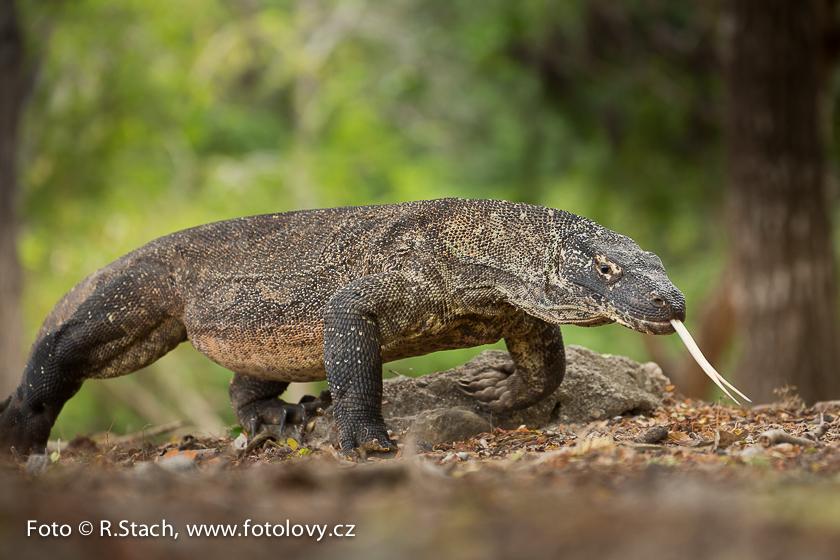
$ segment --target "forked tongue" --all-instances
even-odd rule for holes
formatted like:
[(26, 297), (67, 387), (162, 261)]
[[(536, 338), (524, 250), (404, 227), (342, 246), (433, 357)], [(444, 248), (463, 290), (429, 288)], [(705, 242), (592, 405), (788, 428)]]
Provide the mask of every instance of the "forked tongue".
[(693, 357), (703, 370), (722, 391), (730, 398), (738, 404), (741, 404), (731, 394), (724, 385), (730, 388), (748, 402), (752, 402), (749, 398), (732, 385), (717, 372), (704, 356), (686, 328), (680, 320), (670, 319), (671, 323)]

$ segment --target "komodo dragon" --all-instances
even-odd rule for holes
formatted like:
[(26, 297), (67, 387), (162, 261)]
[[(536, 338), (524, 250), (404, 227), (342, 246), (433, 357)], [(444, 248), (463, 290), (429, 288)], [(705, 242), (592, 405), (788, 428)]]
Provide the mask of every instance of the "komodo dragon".
[(529, 407), (554, 391), (564, 378), (565, 357), (559, 324), (595, 326), (616, 322), (646, 334), (674, 333), (670, 319), (685, 320), (685, 297), (669, 280), (657, 255), (641, 250), (633, 240), (569, 212), (514, 202), (453, 198), (377, 206), (346, 207), (253, 216), (198, 226), (156, 239), (88, 276), (58, 302), (39, 330), (18, 388), (0, 406), (0, 445), (7, 453), (12, 445), (20, 453), (44, 454), (51, 428), (63, 406), (87, 379), (122, 376), (151, 364), (185, 340), (210, 359), (234, 372), (229, 392), (237, 420), (247, 429), (280, 422), (288, 415), (300, 421), (300, 406), (278, 399), (291, 382), (328, 380), (342, 453), (395, 449), (382, 417), (382, 363), (441, 350), (479, 346), (504, 338), (516, 368), (463, 381), (460, 387), (486, 409), (501, 412)]

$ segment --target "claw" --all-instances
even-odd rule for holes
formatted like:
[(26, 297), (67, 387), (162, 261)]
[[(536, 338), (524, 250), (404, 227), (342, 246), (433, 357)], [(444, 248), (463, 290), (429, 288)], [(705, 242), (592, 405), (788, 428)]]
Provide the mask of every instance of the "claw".
[(272, 424), (268, 424), (266, 427), (271, 433), (276, 434), (277, 439), (280, 439), (282, 431), (287, 419), (289, 410), (287, 408), (283, 408), (279, 415), (278, 422)]
[(256, 435), (258, 431), (259, 425), (259, 419), (257, 415), (252, 415), (250, 421), (249, 441), (253, 439)]
[(264, 401), (256, 405), (255, 411), (248, 420), (249, 434), (249, 443), (245, 450), (250, 451), (260, 446), (270, 439), (283, 442), (282, 432), (286, 424), (299, 424), (302, 430), (315, 418), (324, 415), (324, 409), (332, 403), (331, 396), (328, 390), (324, 390), (318, 397), (311, 395), (304, 395), (297, 404), (288, 403), (277, 399)]
[(303, 395), (300, 399), (298, 404), (304, 405), (307, 411), (310, 411), (319, 408), (325, 409), (332, 405), (332, 399), (330, 391), (327, 389), (321, 392), (317, 397), (313, 395)]

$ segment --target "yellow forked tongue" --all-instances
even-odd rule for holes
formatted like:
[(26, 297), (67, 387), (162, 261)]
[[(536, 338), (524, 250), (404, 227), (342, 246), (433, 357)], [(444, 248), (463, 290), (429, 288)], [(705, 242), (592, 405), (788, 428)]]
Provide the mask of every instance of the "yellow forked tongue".
[(724, 384), (730, 388), (750, 403), (752, 401), (721, 376), (713, 367), (704, 356), (686, 328), (680, 320), (670, 319), (671, 323), (691, 354), (703, 370), (726, 395), (738, 404), (741, 404), (730, 393), (724, 385)]

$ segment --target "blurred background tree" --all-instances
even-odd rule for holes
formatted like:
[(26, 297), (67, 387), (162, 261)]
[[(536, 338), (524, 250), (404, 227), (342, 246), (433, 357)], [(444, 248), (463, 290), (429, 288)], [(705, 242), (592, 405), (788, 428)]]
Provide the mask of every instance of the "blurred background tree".
[(3, 323), (0, 334), (0, 394), (6, 395), (15, 388), (23, 366), (22, 337), (22, 321), (20, 308), (21, 290), (21, 267), (16, 246), (19, 228), (18, 206), (19, 188), (17, 165), (18, 130), (30, 74), (26, 72), (24, 40), (15, 4), (11, 2), (3, 2), (0, 6), (0, 313)]
[[(740, 45), (724, 32), (733, 25), (733, 4), (723, 2), (681, 3), (653, 0), (485, 1), (479, 7), (465, 0), (305, 0), (178, 1), (31, 0), (17, 3), (29, 60), (38, 60), (35, 86), (21, 122), (18, 142), (21, 229), (17, 244), (24, 272), (22, 341), (27, 345), (56, 300), (87, 274), (155, 237), (189, 226), (242, 215), (349, 204), (374, 204), (446, 196), (512, 199), (571, 210), (630, 236), (662, 257), (672, 279), (688, 295), (689, 323), (719, 369), (740, 382), (735, 366), (744, 337), (735, 336), (736, 312), (730, 279), (743, 271), (730, 263), (726, 179), (737, 181), (724, 148), (726, 86), (735, 84), (721, 54)], [(185, 345), (145, 371), (121, 379), (87, 384), (61, 415), (53, 437), (72, 438), (76, 430), (139, 429), (146, 423), (186, 417), (203, 429), (234, 423), (225, 390), (230, 374)], [(693, 375), (678, 339), (647, 337), (614, 325), (597, 329), (565, 328), (565, 341), (640, 360), (656, 359), (687, 395), (711, 397), (706, 384)], [(465, 349), (385, 365), (386, 370), (416, 375), (457, 365), (478, 352)], [(834, 99), (834, 69), (821, 57), (826, 106)], [(811, 0), (824, 10), (816, 25), (833, 28), (834, 2)], [(5, 316), (1, 339), (19, 332)], [(819, 42), (796, 56), (823, 56)], [(836, 205), (828, 197), (820, 207), (832, 218)], [(825, 306), (836, 320), (834, 299)], [(833, 268), (832, 251), (821, 256)], [(767, 377), (778, 386), (786, 376)], [(17, 382), (21, 371), (5, 371)], [(814, 398), (838, 398), (828, 391)]]
[(729, 4), (728, 58), (725, 71), (728, 95), (726, 121), (732, 240), (733, 292), (736, 314), (743, 326), (743, 347), (737, 371), (744, 380), (742, 389), (763, 402), (773, 399), (773, 389), (791, 384), (807, 402), (840, 396), (840, 376), (838, 372), (837, 282), (831, 220), (832, 200), (837, 193), (829, 193), (825, 146), (831, 139), (830, 128), (833, 100), (828, 93), (838, 38), (834, 10), (836, 2), (812, 1), (792, 3), (785, 0), (738, 0)]

